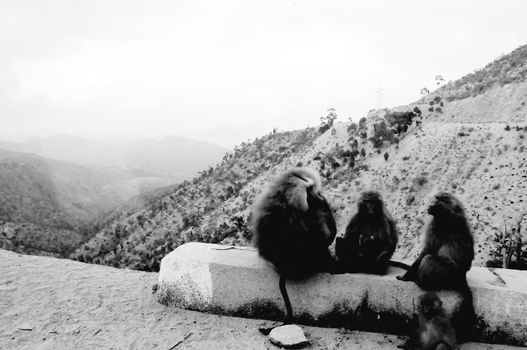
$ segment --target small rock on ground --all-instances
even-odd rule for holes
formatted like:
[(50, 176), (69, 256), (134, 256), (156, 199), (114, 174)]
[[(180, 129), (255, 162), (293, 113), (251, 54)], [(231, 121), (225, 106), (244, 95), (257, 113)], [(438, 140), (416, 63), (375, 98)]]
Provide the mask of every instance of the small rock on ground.
[(303, 331), (299, 326), (295, 325), (285, 325), (274, 328), (269, 335), (269, 340), (274, 344), (285, 348), (294, 349), (298, 349), (305, 346), (309, 343)]

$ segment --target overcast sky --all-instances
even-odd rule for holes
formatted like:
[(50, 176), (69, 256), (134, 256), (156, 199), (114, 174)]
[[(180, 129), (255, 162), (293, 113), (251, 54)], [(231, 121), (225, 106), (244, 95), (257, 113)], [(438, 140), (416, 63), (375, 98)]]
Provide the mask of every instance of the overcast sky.
[(228, 147), (267, 133), (272, 129), (288, 130), (317, 125), (329, 106), (336, 108), (340, 120), (359, 119), (378, 104), (377, 89), (382, 85), (383, 93), (381, 103), (383, 107), (406, 104), (417, 100), (422, 87), (434, 88), (434, 76), (440, 74), (447, 80), (453, 80), (484, 66), (502, 53), (506, 53), (527, 42), (527, 1), (423, 1), (268, 1), (138, 1), (124, 0), (82, 1), (0, 0), (0, 139), (20, 140), (33, 136), (47, 136), (60, 133), (98, 139), (128, 137), (151, 137), (171, 134), (209, 141)]

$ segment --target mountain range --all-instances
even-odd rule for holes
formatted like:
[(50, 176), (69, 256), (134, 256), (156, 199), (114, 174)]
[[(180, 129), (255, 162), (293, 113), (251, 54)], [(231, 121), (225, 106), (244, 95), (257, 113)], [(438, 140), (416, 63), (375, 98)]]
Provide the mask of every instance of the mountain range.
[(476, 241), (475, 266), (509, 259), (514, 249), (517, 261), (527, 259), (521, 237), (527, 224), (527, 54), (527, 46), (523, 46), (479, 70), (448, 84), (408, 105), (372, 111), (358, 122), (336, 122), (326, 118), (320, 127), (286, 132), (273, 132), (241, 145), (224, 157), (221, 163), (196, 177), (164, 191), (159, 191), (145, 201), (115, 212), (100, 223), (100, 232), (73, 253), (72, 259), (135, 269), (155, 271), (161, 258), (180, 244), (190, 241), (198, 241), (240, 245), (250, 244), (251, 234), (247, 224), (251, 204), (270, 178), (292, 166), (309, 166), (320, 172), (327, 197), (334, 211), (339, 234), (343, 233), (347, 222), (356, 210), (356, 203), (362, 191), (373, 189), (382, 193), (388, 209), (397, 220), (400, 236), (395, 258), (410, 260), (419, 252), (421, 234), (429, 218), (426, 209), (432, 195), (440, 190), (451, 192), (464, 204)]
[(128, 201), (141, 203), (143, 194), (178, 183), (220, 160), (225, 150), (215, 145), (173, 136), (157, 139), (133, 140), (123, 144), (97, 142), (65, 135), (43, 138), (37, 138), (21, 143), (0, 141), (0, 247), (27, 253), (66, 255), (97, 232), (97, 222)]
[(0, 141), (0, 149), (36, 154), (44, 157), (68, 162), (94, 168), (112, 167), (135, 171), (141, 171), (158, 176), (171, 177), (178, 179), (183, 179), (193, 175), (220, 160), (227, 150), (214, 144), (171, 135), (166, 137), (137, 139), (118, 139), (106, 141), (96, 141), (68, 135), (54, 135), (56, 136), (33, 138), (23, 142)]

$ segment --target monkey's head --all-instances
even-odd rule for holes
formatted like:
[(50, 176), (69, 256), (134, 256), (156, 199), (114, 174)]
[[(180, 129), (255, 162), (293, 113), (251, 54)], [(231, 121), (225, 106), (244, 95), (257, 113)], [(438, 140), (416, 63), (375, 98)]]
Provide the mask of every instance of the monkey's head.
[(433, 317), (442, 313), (443, 311), (442, 304), (441, 300), (435, 292), (427, 292), (419, 297), (419, 311), (425, 318), (429, 319)]
[(281, 175), (278, 183), (282, 184), (287, 203), (293, 207), (305, 213), (314, 204), (321, 201), (326, 201), (322, 194), (320, 177), (316, 171), (308, 168), (293, 168)]
[(282, 184), (282, 189), (286, 199), (287, 205), (297, 211), (301, 212), (304, 219), (308, 226), (316, 228), (317, 235), (321, 235), (327, 241), (328, 245), (332, 242), (336, 234), (336, 224), (330, 207), (322, 192), (320, 178), (317, 172), (308, 168), (293, 168), (283, 174), (277, 182)]
[(381, 195), (375, 191), (367, 191), (362, 193), (357, 204), (358, 206), (359, 215), (364, 216), (377, 216), (383, 214), (383, 203)]
[(462, 205), (460, 201), (450, 193), (441, 191), (435, 194), (428, 208), (428, 213), (434, 216), (453, 216), (464, 215), (464, 210)]

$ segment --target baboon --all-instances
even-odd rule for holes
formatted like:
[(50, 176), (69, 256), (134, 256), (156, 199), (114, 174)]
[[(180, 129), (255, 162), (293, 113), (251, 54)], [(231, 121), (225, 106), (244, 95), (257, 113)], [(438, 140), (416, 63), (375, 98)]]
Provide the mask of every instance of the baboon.
[(307, 168), (292, 168), (271, 181), (256, 201), (252, 209), (251, 218), (251, 225), (254, 243), (260, 255), (274, 265), (280, 276), (280, 289), (286, 305), (287, 313), (286, 323), (290, 323), (293, 317), (292, 310), (285, 286), (286, 279), (295, 280), (304, 279), (317, 272), (327, 272), (333, 268), (334, 260), (328, 248), (336, 236), (336, 226), (330, 206), (321, 191), (321, 181), (319, 175), (314, 170)]
[(418, 310), (418, 327), (414, 334), (404, 343), (397, 348), (421, 350), (453, 350), (457, 348), (456, 334), (449, 319), (444, 313), (441, 300), (435, 292), (428, 292), (420, 296)]
[(446, 192), (438, 192), (428, 208), (428, 212), (433, 217), (429, 224), (425, 233), (424, 245), (420, 254), (405, 275), (396, 277), (404, 281), (413, 281), (426, 290), (439, 290), (443, 289), (459, 291), (463, 298), (461, 306), (453, 320), (454, 328), (456, 329), (458, 341), (463, 341), (470, 337), (472, 326), (475, 320), (472, 292), (468, 286), (465, 273), (470, 269), (474, 254), (474, 240), (462, 205), (458, 199)]
[(361, 194), (357, 205), (358, 211), (351, 219), (346, 228), (344, 237), (337, 237), (336, 244), (336, 254), (339, 261), (339, 269), (343, 272), (360, 272), (380, 274), (386, 274), (389, 265), (398, 266), (408, 269), (409, 266), (401, 263), (389, 261), (394, 252), (398, 241), (398, 232), (395, 221), (391, 216), (385, 207), (381, 195), (375, 191), (368, 191)]

